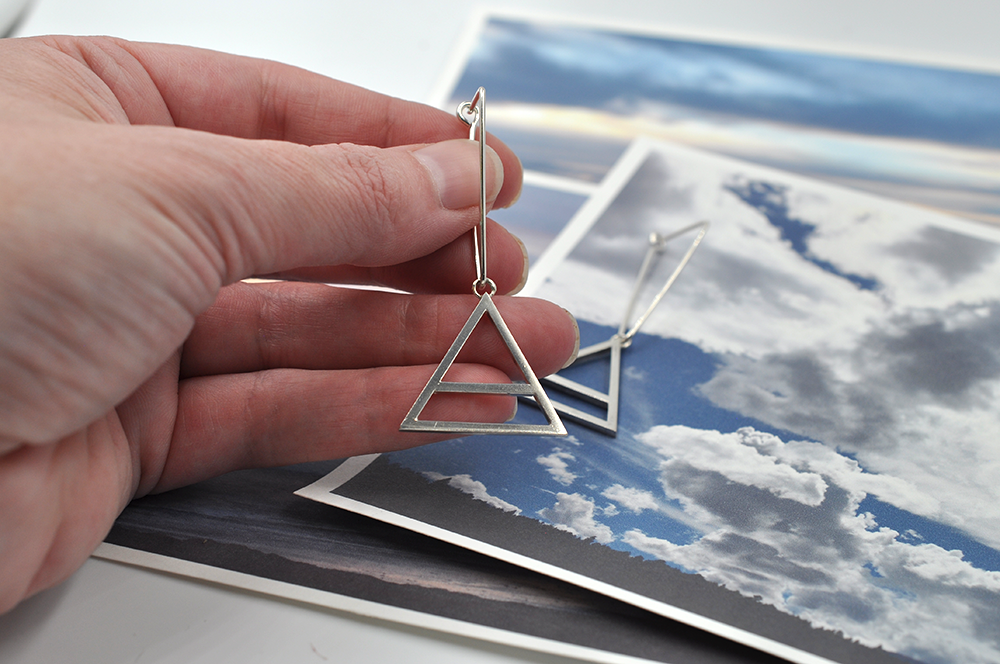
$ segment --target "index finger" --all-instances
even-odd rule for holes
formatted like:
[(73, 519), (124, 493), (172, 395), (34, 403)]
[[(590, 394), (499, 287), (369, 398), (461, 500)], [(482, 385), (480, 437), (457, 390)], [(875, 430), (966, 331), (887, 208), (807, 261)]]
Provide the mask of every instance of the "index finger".
[[(285, 64), (182, 46), (128, 42), (109, 39), (97, 39), (79, 44), (81, 50), (95, 49), (125, 69), (129, 76), (114, 76), (113, 66), (94, 69), (120, 101), (132, 124), (169, 124), (237, 137), (275, 139), (309, 145), (348, 142), (379, 147), (432, 143), (468, 136), (468, 128), (453, 115), (423, 104), (396, 99)], [(504, 167), (504, 186), (494, 205), (504, 208), (516, 199), (522, 180), (522, 167), (511, 149), (491, 135), (487, 140), (500, 156)], [(163, 106), (149, 104), (146, 95), (160, 95), (170, 118), (162, 117)], [(137, 82), (145, 80), (152, 84), (147, 87)], [(84, 57), (90, 63), (96, 58)]]

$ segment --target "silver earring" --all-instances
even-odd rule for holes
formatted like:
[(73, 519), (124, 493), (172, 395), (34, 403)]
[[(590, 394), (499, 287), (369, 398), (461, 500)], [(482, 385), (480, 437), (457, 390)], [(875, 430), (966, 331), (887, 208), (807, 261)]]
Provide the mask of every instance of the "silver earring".
[[(652, 233), (649, 237), (647, 250), (634, 284), (626, 310), (617, 332), (608, 340), (582, 349), (571, 367), (598, 359), (608, 353), (610, 365), (610, 378), (607, 392), (603, 392), (556, 374), (543, 379), (543, 383), (566, 395), (591, 404), (607, 414), (602, 418), (556, 400), (551, 401), (555, 409), (569, 419), (611, 436), (617, 436), (621, 362), (621, 351), (630, 346), (635, 335), (669, 290), (691, 258), (706, 234), (710, 225), (708, 221), (701, 221), (666, 235)], [(700, 229), (685, 255), (647, 308), (629, 328), (629, 323), (640, 291), (656, 258), (663, 252), (668, 242), (695, 229)]]
[[(493, 301), (497, 286), (487, 275), (485, 159), (486, 138), (485, 123), (485, 90), (480, 87), (471, 101), (462, 103), (457, 110), (457, 117), (470, 126), (470, 140), (478, 140), (480, 161), (480, 223), (473, 233), (476, 247), (475, 258), (477, 277), (472, 286), (472, 292), (480, 297), (480, 301), (400, 425), (401, 431), (473, 434), (505, 434), (566, 435), (567, 431), (539, 381), (530, 367)], [(419, 416), (433, 395), (438, 392), (451, 393), (506, 395), (532, 399), (545, 415), (548, 425), (474, 422), (420, 420)], [(478, 323), (488, 313), (524, 377), (525, 382), (499, 383), (464, 383), (443, 380), (445, 375)]]

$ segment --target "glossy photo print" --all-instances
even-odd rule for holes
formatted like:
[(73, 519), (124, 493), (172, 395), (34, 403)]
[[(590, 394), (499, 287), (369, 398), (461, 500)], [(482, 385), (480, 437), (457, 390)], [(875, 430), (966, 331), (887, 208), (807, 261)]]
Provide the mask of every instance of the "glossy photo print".
[(740, 645), (544, 575), (439, 540), (296, 496), (293, 491), (322, 477), (341, 464), (337, 460), (280, 468), (237, 471), (195, 485), (136, 500), (123, 512), (97, 553), (100, 557), (237, 587), (308, 604), (499, 644), (607, 664), (639, 664), (649, 662), (707, 664), (778, 663)]
[(470, 43), (459, 66), (441, 86), (440, 103), (450, 108), (483, 85), (490, 99), (490, 128), (515, 149), (528, 169), (597, 184), (633, 138), (647, 135), (978, 219), (1000, 221), (1000, 77), (996, 72), (959, 70), (758, 45), (738, 44), (600, 27), (488, 15), (483, 18), (478, 39)]
[[(603, 593), (793, 661), (882, 662), (993, 662), (1000, 658), (1000, 414), (995, 406), (1000, 389), (1000, 232), (991, 227), (771, 169), (668, 144), (642, 140), (627, 151), (597, 194), (550, 250), (561, 256), (537, 293), (575, 312), (588, 345), (615, 334), (651, 232), (666, 233), (705, 218), (712, 228), (672, 289), (621, 356), (619, 429), (615, 437), (573, 423), (566, 439), (493, 436), (463, 439), (351, 462), (301, 494), (412, 528)], [(650, 299), (688, 247), (682, 239), (663, 254), (639, 301)], [(605, 390), (608, 369), (593, 361), (573, 378)]]

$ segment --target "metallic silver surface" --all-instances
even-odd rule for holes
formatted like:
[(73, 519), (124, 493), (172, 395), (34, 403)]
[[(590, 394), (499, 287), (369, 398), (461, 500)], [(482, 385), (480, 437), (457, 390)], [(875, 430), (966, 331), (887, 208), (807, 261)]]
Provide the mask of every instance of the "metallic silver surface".
[[(649, 246), (633, 288), (629, 303), (619, 329), (619, 335), (623, 335), (623, 339), (626, 347), (630, 344), (632, 339), (665, 296), (688, 263), (708, 231), (711, 224), (707, 221), (700, 221), (666, 235), (652, 233), (649, 238)], [(699, 232), (686, 253), (648, 307), (627, 332), (625, 331), (643, 284), (646, 279), (654, 258), (663, 252), (667, 244), (674, 239), (688, 233), (697, 228), (701, 228)]]
[[(471, 101), (460, 104), (456, 111), (457, 117), (470, 126), (470, 141), (478, 138), (480, 169), (480, 219), (478, 228), (474, 229), (476, 278), (472, 285), (472, 292), (480, 297), (480, 301), (400, 425), (400, 431), (436, 432), (470, 434), (496, 434), (567, 435), (567, 430), (493, 302), (492, 297), (497, 291), (497, 285), (487, 276), (486, 234), (485, 131), (485, 90), (480, 86)], [(549, 424), (489, 423), (454, 421), (425, 421), (418, 418), (434, 393), (453, 393), (507, 395), (531, 399), (543, 412)], [(480, 320), (488, 313), (521, 372), (526, 382), (498, 383), (473, 383), (444, 381), (445, 375)]]
[(478, 228), (474, 229), (473, 234), (476, 247), (475, 261), (477, 273), (477, 280), (473, 287), (473, 292), (479, 296), (481, 288), (492, 288), (490, 295), (495, 294), (496, 290), (495, 284), (487, 279), (486, 230), (486, 194), (485, 173), (486, 123), (485, 89), (479, 86), (471, 101), (461, 103), (456, 111), (456, 116), (463, 122), (470, 126), (469, 140), (478, 140), (479, 148), (480, 176), (480, 200), (479, 204), (480, 218)]
[[(474, 434), (503, 434), (566, 435), (566, 430), (555, 409), (525, 358), (496, 307), (489, 293), (483, 293), (480, 301), (404, 419), (400, 427), (400, 431), (439, 432)], [(420, 420), (419, 415), (436, 392), (506, 395), (532, 397), (547, 419), (548, 425), (506, 423), (492, 423)], [(527, 382), (499, 383), (469, 383), (444, 381), (445, 375), (480, 320), (488, 313)]]
[(602, 418), (564, 403), (553, 400), (553, 406), (568, 419), (590, 427), (602, 433), (612, 436), (617, 434), (621, 356), (623, 341), (621, 335), (615, 335), (609, 340), (581, 349), (573, 366), (595, 360), (605, 353), (609, 353), (610, 371), (608, 392), (604, 393), (590, 387), (556, 374), (543, 379), (543, 383), (558, 391), (606, 410), (606, 417)]
[[(617, 333), (608, 340), (582, 349), (572, 366), (596, 360), (607, 352), (610, 364), (609, 383), (607, 394), (557, 374), (541, 379), (543, 383), (571, 397), (606, 410), (606, 417), (602, 418), (559, 401), (552, 401), (554, 408), (569, 419), (611, 436), (617, 435), (620, 387), (621, 351), (630, 346), (633, 338), (667, 293), (690, 260), (708, 231), (710, 225), (708, 221), (701, 221), (665, 235), (653, 232), (648, 239), (649, 244), (637, 276), (623, 317)], [(641, 290), (657, 257), (661, 255), (670, 241), (696, 229), (700, 229), (688, 250), (649, 305), (629, 329), (629, 324)]]

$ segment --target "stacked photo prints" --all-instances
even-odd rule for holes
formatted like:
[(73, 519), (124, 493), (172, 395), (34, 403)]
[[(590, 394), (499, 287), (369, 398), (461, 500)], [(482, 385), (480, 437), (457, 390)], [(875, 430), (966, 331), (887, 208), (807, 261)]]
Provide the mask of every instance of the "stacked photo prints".
[[(553, 402), (570, 403), (603, 425), (564, 415), (567, 437), (473, 436), (399, 452), (271, 470), (243, 471), (134, 503), (123, 513), (98, 555), (392, 620), (597, 662), (997, 662), (1000, 658), (1000, 301), (1000, 75), (980, 72), (487, 14), (435, 100), (448, 109), (485, 87), (490, 130), (518, 152), (527, 171), (519, 204), (490, 215), (524, 239), (533, 263), (526, 294), (555, 301), (578, 317), (583, 346), (607, 342), (633, 323), (674, 275), (677, 280), (625, 345), (559, 372), (565, 380), (616, 400), (613, 427), (609, 406), (545, 383)], [(652, 236), (669, 237), (642, 272)], [(525, 401), (517, 419), (537, 422), (539, 411)]]

